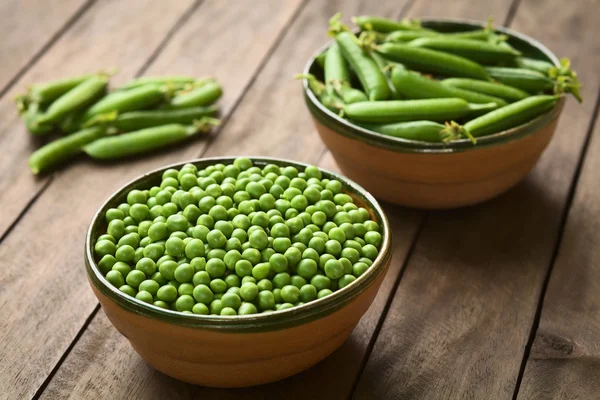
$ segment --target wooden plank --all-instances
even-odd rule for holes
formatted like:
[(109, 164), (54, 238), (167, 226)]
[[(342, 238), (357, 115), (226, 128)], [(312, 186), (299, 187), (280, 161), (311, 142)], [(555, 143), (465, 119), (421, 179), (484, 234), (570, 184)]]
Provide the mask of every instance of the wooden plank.
[[(31, 397), (46, 377), (77, 333), (83, 321), (95, 307), (96, 302), (86, 286), (81, 256), (81, 243), (85, 226), (84, 215), (77, 221), (73, 213), (79, 196), (74, 193), (70, 196), (57, 196), (23, 225), (24, 231), (16, 231), (0, 247), (3, 273), (0, 284), (0, 308), (2, 312), (0, 327), (0, 352), (2, 359), (0, 366), (0, 397), (11, 398)], [(100, 2), (81, 18), (48, 55), (42, 59), (23, 81), (33, 81), (54, 76), (61, 76), (97, 69), (102, 65), (121, 64), (121, 71), (115, 80), (122, 80), (135, 73), (175, 23), (193, 2), (185, 1), (167, 5), (156, 3), (149, 5), (146, 1), (113, 2)], [(0, 162), (5, 170), (0, 184), (3, 204), (8, 198), (16, 202), (24, 186), (35, 184), (24, 164), (10, 167), (10, 163), (23, 164), (26, 156), (18, 158), (33, 147), (20, 122), (14, 116), (14, 106), (7, 101), (2, 101), (0, 115), (6, 116), (0, 140), (4, 153)], [(15, 209), (10, 206), (3, 208), (3, 224)], [(48, 210), (53, 209), (59, 211), (58, 203), (67, 206), (48, 220)], [(21, 296), (26, 285), (37, 295)], [(20, 235), (26, 233), (29, 238), (25, 243)], [(30, 238), (34, 231), (39, 235), (35, 241)], [(86, 188), (82, 186), (79, 193), (85, 192)], [(73, 278), (80, 279), (76, 285)]]
[(580, 180), (566, 226), (557, 259), (553, 269), (544, 301), (539, 328), (536, 333), (519, 391), (518, 399), (588, 399), (597, 398), (600, 391), (600, 343), (599, 339), (600, 319), (600, 235), (598, 189), (596, 172), (600, 166), (600, 122), (597, 122)]
[[(3, 265), (2, 286), (0, 301), (3, 317), (0, 326), (0, 353), (4, 356), (0, 368), (0, 394), (14, 398), (29, 397), (39, 386), (59, 359), (98, 303), (88, 287), (82, 260), (82, 243), (89, 219), (103, 198), (130, 177), (138, 175), (159, 163), (176, 162), (185, 152), (173, 152), (141, 160), (138, 164), (126, 162), (109, 166), (85, 162), (73, 165), (60, 174), (0, 245), (0, 260), (11, 260), (10, 265)], [(164, 50), (167, 60), (161, 61), (161, 55), (147, 74), (188, 73), (204, 75), (216, 70), (224, 77), (237, 74), (246, 77), (237, 81), (238, 87), (226, 85), (228, 110), (236, 100), (231, 94), (239, 97), (284, 27), (299, 5), (300, 1), (281, 2), (273, 0), (256, 3), (248, 0), (243, 8), (230, 7), (229, 2), (207, 2), (201, 5), (188, 21), (173, 37)], [(165, 3), (150, 8), (147, 3), (120, 2), (124, 7), (103, 2), (102, 20), (109, 20), (118, 14), (127, 20), (137, 19), (149, 32), (129, 32), (130, 40), (123, 47), (142, 46), (133, 39), (140, 36), (149, 43), (152, 38), (151, 32), (174, 23), (190, 3), (177, 3), (178, 7)], [(14, 301), (22, 291), (27, 276), (28, 290), (37, 295), (21, 297), (18, 303)], [(193, 62), (182, 66), (181, 70), (173, 63), (179, 57), (193, 58)], [(133, 68), (122, 62), (128, 74), (119, 80), (133, 76), (140, 66)], [(110, 40), (115, 52), (122, 53), (116, 41)], [(219, 32), (219, 40), (197, 40), (207, 36), (216, 37)], [(181, 149), (197, 154), (192, 141), (189, 148)], [(39, 232), (36, 241), (30, 240), (32, 232)], [(106, 27), (115, 30), (116, 20)], [(89, 22), (97, 32), (103, 28)], [(147, 54), (144, 55), (135, 59), (147, 60)], [(246, 13), (251, 4), (253, 13)], [(15, 386), (17, 377), (23, 381)], [(29, 238), (25, 248), (23, 240)], [(240, 64), (246, 66), (241, 72)], [(98, 47), (104, 47), (103, 41)]]
[(55, 39), (55, 35), (59, 35), (72, 18), (77, 18), (77, 14), (85, 9), (88, 0), (67, 0), (61, 1), (59, 6), (50, 2), (40, 2), (36, 0), (5, 0), (0, 3), (0, 14), (3, 18), (0, 27), (0, 71), (0, 94), (4, 91), (6, 87), (22, 70), (28, 66), (39, 53)]
[[(589, 100), (581, 106), (569, 100), (562, 117), (554, 140), (526, 181), (500, 198), (481, 205), (454, 211), (431, 213), (401, 282), (355, 394), (355, 398), (512, 398), (540, 293), (554, 249), (571, 182), (592, 113), (593, 100), (599, 88), (598, 60), (593, 33), (599, 16), (592, 5), (572, 7), (559, 15), (553, 12), (563, 5), (558, 1), (523, 0), (517, 12), (514, 28), (549, 43), (558, 54), (571, 57), (585, 83), (584, 96)], [(547, 22), (551, 15), (553, 22), (550, 27)]]
[[(111, 328), (103, 313), (99, 313), (93, 320), (89, 330), (85, 332), (45, 392), (48, 398), (60, 397), (69, 392), (76, 399), (93, 379), (94, 386), (107, 388), (100, 396), (152, 398), (161, 398), (156, 395), (157, 388), (162, 388), (162, 393), (174, 398), (190, 398), (179, 394), (188, 394), (187, 385), (150, 370), (137, 367), (140, 360), (123, 337)], [(247, 398), (277, 397), (285, 394), (287, 398), (305, 398), (318, 390), (322, 397), (345, 398), (349, 393), (380, 316), (391, 293), (421, 216), (418, 212), (400, 210), (391, 217), (395, 227), (394, 236), (396, 247), (396, 257), (374, 303), (344, 346), (330, 357), (315, 367), (306, 372), (279, 383), (260, 387), (233, 391), (214, 390), (203, 388), (196, 392), (196, 398), (227, 398), (233, 396)], [(340, 8), (350, 15), (378, 11), (364, 7), (360, 2), (347, 2), (330, 10), (330, 5), (323, 1), (317, 3), (313, 2), (307, 5), (270, 60), (277, 60), (277, 68), (270, 68), (271, 61), (253, 84), (261, 87), (268, 86), (269, 81), (276, 81), (281, 75), (283, 57), (280, 53), (288, 54), (288, 43), (297, 43), (310, 26), (325, 26), (328, 17)], [(286, 105), (276, 100), (278, 96), (270, 99), (265, 108), (279, 107), (282, 117), (297, 118), (283, 109)], [(234, 143), (231, 151), (252, 153), (258, 142), (251, 147), (244, 143)], [(243, 104), (255, 102), (252, 88), (239, 109), (255, 110)], [(86, 370), (80, 381), (68, 383), (74, 370)], [(321, 164), (324, 168), (337, 169), (331, 159), (327, 159)], [(313, 153), (307, 161), (316, 163), (320, 153)], [(312, 49), (316, 48), (322, 39), (314, 35)], [(286, 76), (291, 76), (294, 67), (291, 62), (284, 67), (290, 71)], [(107, 349), (116, 349), (113, 354), (105, 361)], [(228, 125), (218, 137), (230, 134)], [(286, 135), (292, 141), (292, 132), (281, 131), (281, 135)], [(395, 3), (390, 3), (389, 15), (393, 15)], [(306, 43), (298, 44), (308, 49), (306, 57), (312, 51)], [(135, 390), (119, 384), (127, 381)], [(336, 370), (335, 376), (326, 372)], [(303, 107), (300, 96), (298, 104)], [(311, 124), (306, 117), (305, 124)], [(237, 110), (236, 116), (243, 111)], [(100, 363), (94, 362), (99, 357)], [(383, 9), (380, 3), (378, 9)], [(253, 128), (252, 134), (257, 134)]]
[(51, 52), (43, 57), (11, 90), (8, 95), (0, 99), (0, 147), (5, 151), (4, 156), (0, 158), (0, 166), (5, 172), (0, 178), (0, 205), (3, 210), (3, 216), (0, 220), (0, 238), (43, 186), (47, 184), (47, 176), (37, 178), (32, 175), (27, 165), (28, 156), (43, 142), (28, 134), (22, 121), (18, 116), (12, 98), (31, 83), (115, 67), (119, 68), (118, 72), (112, 79), (113, 84), (118, 84), (135, 75), (187, 8), (194, 4), (193, 0), (178, 2), (172, 7), (165, 2), (148, 6), (143, 1), (137, 0), (131, 2), (103, 1), (91, 7), (56, 44)]

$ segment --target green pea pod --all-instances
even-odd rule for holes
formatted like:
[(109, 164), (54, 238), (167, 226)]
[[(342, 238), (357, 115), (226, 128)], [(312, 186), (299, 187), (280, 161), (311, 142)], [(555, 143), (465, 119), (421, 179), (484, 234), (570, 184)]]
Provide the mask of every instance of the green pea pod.
[(406, 44), (390, 43), (385, 43), (375, 47), (375, 50), (381, 54), (386, 58), (404, 64), (410, 68), (431, 73), (448, 76), (455, 76), (472, 78), (476, 79), (489, 80), (489, 76), (484, 67), (472, 61), (462, 57), (430, 49), (411, 46)]
[(191, 124), (196, 120), (216, 114), (219, 106), (213, 105), (205, 107), (193, 107), (180, 109), (166, 110), (153, 110), (133, 111), (120, 114), (112, 121), (108, 123), (116, 128), (120, 131), (126, 132), (163, 125), (176, 123), (186, 125)]
[(87, 106), (105, 92), (108, 82), (108, 78), (104, 76), (93, 76), (81, 83), (61, 96), (52, 103), (43, 115), (39, 117), (37, 123), (42, 124), (55, 123), (59, 121), (68, 114), (81, 109)]
[(171, 76), (150, 76), (140, 77), (132, 80), (123, 85), (118, 89), (130, 89), (132, 88), (150, 84), (153, 85), (166, 85), (173, 84), (177, 86), (191, 84), (196, 81), (196, 78), (190, 76), (176, 75)]
[(369, 100), (366, 94), (360, 90), (351, 87), (346, 85), (336, 85), (335, 88), (336, 92), (341, 98), (344, 104), (350, 104), (363, 101), (367, 101)]
[(506, 105), (506, 102), (500, 98), (472, 91), (466, 90), (444, 85), (438, 81), (427, 78), (415, 72), (409, 71), (402, 68), (394, 68), (392, 74), (392, 82), (397, 92), (406, 98), (411, 99), (446, 98), (461, 98), (471, 103), (495, 103), (499, 106)]
[(387, 124), (360, 124), (361, 127), (390, 136), (411, 140), (430, 142), (442, 142), (443, 140), (441, 133), (445, 128), (445, 125), (430, 121), (412, 121), (408, 122), (403, 122)]
[(324, 52), (315, 57), (315, 60), (320, 67), (324, 69), (325, 63), (326, 52)]
[(75, 77), (55, 80), (43, 83), (34, 84), (30, 87), (29, 94), (31, 101), (43, 104), (50, 103), (91, 77), (89, 74)]
[(526, 98), (493, 111), (471, 120), (464, 125), (464, 128), (475, 137), (495, 133), (521, 125), (531, 120), (552, 108), (556, 103), (560, 96), (543, 95), (537, 95)]
[(441, 51), (463, 57), (476, 62), (486, 64), (495, 64), (500, 62), (513, 60), (522, 53), (512, 49), (503, 47), (492, 43), (478, 40), (449, 37), (427, 37), (414, 40), (408, 43), (411, 46)]
[(344, 85), (350, 83), (350, 74), (348, 69), (348, 65), (342, 54), (341, 50), (337, 43), (334, 42), (328, 49), (325, 54), (324, 75), (324, 80), (327, 85), (333, 82), (338, 82)]
[(555, 65), (547, 61), (541, 60), (525, 57), (518, 57), (516, 60), (516, 65), (521, 68), (532, 70), (543, 74), (547, 76), (550, 69)]
[(400, 30), (429, 30), (422, 27), (419, 21), (415, 20), (405, 20), (399, 21), (373, 16), (357, 16), (351, 20), (362, 30), (373, 30), (377, 32), (387, 33)]
[(171, 124), (148, 128), (124, 134), (105, 137), (94, 141), (90, 143), (83, 148), (84, 152), (94, 159), (101, 160), (115, 159), (144, 153), (162, 148), (182, 141), (202, 131), (207, 131), (210, 124), (214, 125), (219, 120), (209, 119), (204, 119), (205, 122), (193, 125)]
[(34, 175), (46, 171), (54, 167), (58, 164), (67, 160), (73, 156), (81, 152), (82, 147), (91, 142), (102, 137), (106, 134), (106, 129), (101, 127), (94, 127), (81, 130), (71, 135), (62, 137), (47, 144), (33, 152), (29, 159), (29, 166)]
[(443, 85), (467, 90), (501, 98), (509, 102), (517, 101), (525, 98), (529, 96), (528, 93), (519, 89), (499, 83), (465, 78), (450, 78), (440, 81)]
[(393, 68), (404, 68), (403, 65), (386, 59), (382, 56), (376, 52), (372, 52), (371, 56), (376, 63), (379, 68), (383, 73), (386, 78), (390, 92), (390, 99), (401, 99), (403, 98), (396, 90), (394, 86), (391, 81), (391, 72)]
[(81, 129), (83, 111), (80, 110), (66, 115), (60, 122), (59, 125), (60, 130), (65, 133), (72, 133), (77, 131)]
[(50, 124), (43, 124), (37, 123), (40, 115), (40, 103), (30, 103), (23, 117), (26, 127), (29, 132), (34, 135), (43, 135), (52, 131), (54, 127)]
[(527, 69), (503, 67), (486, 67), (487, 71), (492, 78), (506, 85), (521, 89), (527, 92), (532, 93), (544, 92), (552, 89), (554, 85), (553, 81), (541, 73)]
[(344, 57), (356, 73), (362, 85), (370, 100), (384, 100), (389, 98), (390, 93), (387, 81), (385, 77), (378, 67), (374, 60), (360, 47), (355, 36), (349, 32), (341, 32), (336, 35), (336, 40)]
[(447, 98), (445, 99), (407, 100), (375, 101), (355, 103), (344, 106), (343, 111), (344, 116), (354, 121), (372, 123), (384, 123), (414, 121), (425, 120), (437, 122), (444, 122), (461, 118), (478, 111), (492, 110), (497, 107), (496, 103), (484, 104), (472, 104), (462, 99), (456, 98)]
[(215, 81), (210, 80), (198, 87), (182, 93), (180, 93), (173, 97), (166, 108), (184, 108), (202, 106), (207, 106), (213, 103), (221, 97), (222, 93), (222, 87)]
[(153, 106), (157, 104), (165, 98), (164, 91), (157, 85), (143, 85), (132, 89), (113, 92), (106, 96), (86, 110), (81, 119), (84, 123), (97, 115), (103, 114), (115, 111), (119, 112), (123, 112), (139, 110)]
[(461, 32), (443, 33), (433, 31), (421, 30), (407, 31), (409, 30), (391, 32), (386, 37), (385, 41), (392, 42), (406, 43), (417, 39), (429, 37), (442, 37), (452, 39), (469, 39), (473, 40), (486, 41), (495, 34), (486, 29), (480, 29), (478, 30)]

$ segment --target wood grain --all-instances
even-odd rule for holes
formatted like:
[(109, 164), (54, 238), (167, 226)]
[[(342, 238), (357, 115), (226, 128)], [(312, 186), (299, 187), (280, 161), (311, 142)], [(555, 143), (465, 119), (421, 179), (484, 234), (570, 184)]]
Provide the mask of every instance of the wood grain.
[[(564, 231), (545, 297), (538, 331), (535, 336), (518, 395), (518, 399), (596, 399), (600, 390), (600, 300), (600, 232), (597, 171), (600, 167), (600, 122), (597, 118), (593, 134), (584, 162)], [(599, 17), (597, 1), (588, 1), (581, 5), (581, 13), (571, 13), (572, 28), (578, 39), (590, 43), (598, 28), (575, 27), (583, 18), (583, 10), (594, 13), (597, 22)], [(592, 71), (597, 71), (600, 66), (599, 47), (594, 50), (580, 49), (573, 50), (581, 54), (578, 66), (584, 59)], [(589, 105), (598, 100), (593, 92), (586, 99)]]
[(103, 1), (93, 5), (53, 47), (52, 51), (45, 55), (0, 101), (0, 147), (5, 153), (0, 159), (0, 167), (4, 172), (0, 177), (0, 205), (3, 215), (0, 221), (0, 237), (47, 182), (48, 176), (34, 177), (26, 164), (29, 154), (42, 144), (42, 140), (32, 137), (26, 130), (22, 120), (18, 117), (12, 98), (30, 83), (117, 67), (119, 72), (110, 80), (116, 85), (133, 76), (143, 65), (184, 12), (193, 4), (193, 0), (183, 0), (172, 7), (165, 3), (159, 3), (148, 6), (147, 2), (139, 0), (125, 2), (113, 1)]
[[(16, 230), (0, 246), (0, 259), (2, 263), (2, 274), (0, 278), (0, 355), (0, 397), (9, 399), (31, 397), (57, 362), (97, 303), (86, 286), (81, 255), (81, 242), (85, 225), (85, 214), (76, 214), (78, 194), (67, 195), (63, 194), (55, 198), (21, 227), (25, 230)], [(149, 5), (144, 1), (114, 2), (100, 2), (85, 14), (61, 40), (52, 51), (24, 77), (23, 82), (93, 70), (115, 63), (122, 63), (121, 74), (114, 78), (122, 80), (136, 72), (173, 25), (192, 3), (185, 1), (167, 6), (156, 3)], [(0, 189), (3, 208), (1, 221), (4, 228), (18, 210), (13, 206), (28, 187), (38, 184), (31, 177), (24, 163), (32, 144), (20, 121), (14, 116), (14, 107), (5, 96), (0, 107), (2, 131), (0, 142), (4, 152), (0, 162), (4, 171), (0, 180)], [(63, 212), (52, 217), (51, 209), (59, 211), (58, 203), (64, 205)], [(34, 232), (40, 236), (35, 240), (31, 239)], [(24, 286), (30, 295), (24, 294)], [(83, 185), (79, 191), (85, 192)]]
[(55, 2), (40, 2), (36, 0), (5, 0), (0, 3), (0, 14), (2, 18), (2, 24), (0, 24), (0, 67), (0, 94), (11, 81), (45, 46), (49, 45), (52, 39), (89, 0), (61, 0), (60, 5)]
[[(109, 166), (85, 162), (75, 165), (61, 173), (0, 245), (0, 260), (11, 260), (10, 265), (3, 266), (0, 302), (2, 317), (0, 324), (0, 352), (3, 356), (0, 372), (0, 396), (26, 397), (37, 389), (83, 325), (97, 303), (87, 283), (83, 266), (83, 240), (89, 219), (104, 198), (127, 179), (160, 164), (178, 161), (183, 153), (173, 152), (142, 160), (138, 163), (126, 163)], [(201, 76), (217, 70), (225, 77), (238, 74), (237, 86), (225, 85), (225, 91), (240, 96), (279, 34), (300, 3), (272, 0), (256, 3), (247, 0), (246, 7), (230, 7), (229, 2), (208, 2), (200, 6), (183, 27), (178, 31), (164, 50), (168, 58), (162, 62), (160, 55), (147, 74), (190, 73)], [(152, 20), (174, 22), (191, 3), (182, 3), (178, 13), (148, 7), (147, 3), (141, 4), (145, 9), (135, 9), (132, 2), (123, 3), (130, 11), (122, 10), (123, 18), (131, 18), (130, 12), (139, 13), (138, 20), (149, 31), (136, 34), (150, 40), (150, 33), (161, 26), (145, 20), (140, 16), (153, 13)], [(179, 71), (171, 62), (178, 57), (195, 59)], [(123, 65), (130, 75), (121, 77), (121, 81), (133, 76), (147, 57), (147, 53), (137, 66)], [(25, 282), (35, 296), (26, 296), (15, 302)], [(37, 230), (40, 238), (23, 247), (23, 240)], [(218, 34), (221, 41), (196, 40), (204, 34)], [(131, 45), (124, 42), (121, 50), (113, 40), (109, 45), (117, 52), (122, 52)], [(112, 14), (117, 12), (114, 4), (104, 3)], [(233, 97), (225, 97), (230, 106), (237, 100)], [(186, 151), (197, 153), (193, 148), (194, 141)], [(15, 376), (24, 381), (15, 386)], [(246, 12), (251, 3), (254, 13)], [(243, 62), (246, 66), (241, 73), (239, 67)], [(219, 26), (211, 25), (211, 21), (219, 21)], [(237, 29), (223, 29), (235, 25)], [(151, 35), (165, 34), (165, 30)], [(102, 31), (101, 24), (94, 29)]]
[[(543, 283), (554, 249), (571, 182), (592, 113), (593, 103), (600, 81), (597, 71), (597, 43), (592, 38), (598, 16), (591, 4), (580, 7), (560, 8), (566, 11), (559, 15), (554, 12), (565, 4), (558, 1), (534, 1), (524, 0), (518, 9), (513, 28), (536, 37), (561, 55), (571, 57), (585, 84), (585, 97), (592, 100), (578, 106), (570, 99), (562, 116), (555, 139), (525, 182), (501, 197), (486, 204), (454, 211), (431, 213), (401, 282), (372, 353), (355, 393), (355, 398), (512, 398)], [(553, 24), (545, 23), (552, 14)]]

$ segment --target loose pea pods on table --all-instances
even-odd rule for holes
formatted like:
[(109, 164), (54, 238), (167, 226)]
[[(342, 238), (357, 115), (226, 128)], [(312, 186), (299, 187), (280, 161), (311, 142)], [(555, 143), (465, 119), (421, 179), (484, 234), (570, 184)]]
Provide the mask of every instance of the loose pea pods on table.
[(192, 84), (198, 79), (190, 76), (176, 75), (170, 76), (148, 76), (140, 77), (128, 82), (118, 89), (130, 89), (132, 88), (150, 84), (161, 85), (173, 85), (177, 87), (183, 87), (187, 84)]
[(126, 132), (157, 126), (175, 123), (182, 124), (191, 124), (194, 120), (199, 120), (203, 117), (215, 115), (218, 111), (217, 105), (210, 105), (205, 107), (194, 107), (178, 109), (160, 110), (153, 110), (131, 111), (120, 114), (112, 121), (108, 122), (108, 125), (112, 126), (121, 131)]
[[(121, 158), (127, 156), (131, 156), (159, 149), (164, 147), (184, 140), (200, 132), (208, 131), (210, 124), (203, 123), (193, 125), (169, 124), (140, 130), (120, 135), (108, 136), (94, 141), (84, 147), (83, 151), (93, 159), (102, 160)], [(205, 120), (212, 124), (216, 124), (216, 120)]]
[(28, 162), (31, 170), (36, 175), (46, 171), (54, 167), (58, 164), (81, 152), (82, 147), (91, 142), (102, 137), (107, 133), (105, 127), (91, 127), (61, 138), (55, 140), (34, 151), (31, 155)]
[(42, 104), (46, 104), (55, 100), (69, 91), (91, 77), (90, 75), (83, 75), (79, 76), (55, 80), (38, 84), (31, 85), (28, 95), (30, 101)]
[(222, 88), (216, 81), (208, 80), (208, 81), (201, 83), (200, 86), (178, 94), (172, 98), (165, 108), (184, 108), (202, 106), (207, 106), (213, 103), (221, 97), (222, 93)]

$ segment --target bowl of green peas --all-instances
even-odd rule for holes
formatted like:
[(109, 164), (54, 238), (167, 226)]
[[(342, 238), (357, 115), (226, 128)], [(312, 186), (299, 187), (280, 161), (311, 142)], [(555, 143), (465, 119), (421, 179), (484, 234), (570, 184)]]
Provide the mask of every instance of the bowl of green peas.
[(148, 173), (128, 183), (111, 195), (93, 217), (86, 236), (85, 256), (88, 279), (107, 316), (116, 329), (126, 337), (139, 355), (156, 369), (172, 377), (195, 384), (218, 387), (243, 387), (271, 382), (293, 375), (317, 363), (342, 345), (373, 301), (391, 260), (390, 228), (383, 210), (369, 193), (352, 181), (313, 166), (279, 159), (238, 157), (234, 158), (208, 158), (168, 166)]
[(317, 51), (307, 64), (302, 75), (305, 101), (318, 131), (343, 173), (363, 186), (379, 199), (406, 206), (429, 209), (453, 208), (478, 203), (495, 197), (518, 183), (529, 173), (552, 138), (567, 94), (571, 92), (579, 101), (579, 82), (567, 59), (559, 60), (553, 53), (535, 39), (509, 29), (474, 21), (441, 19), (417, 21), (394, 21), (376, 17), (362, 16), (353, 19), (359, 30), (351, 31), (335, 15), (330, 24), (330, 33), (335, 39)]

